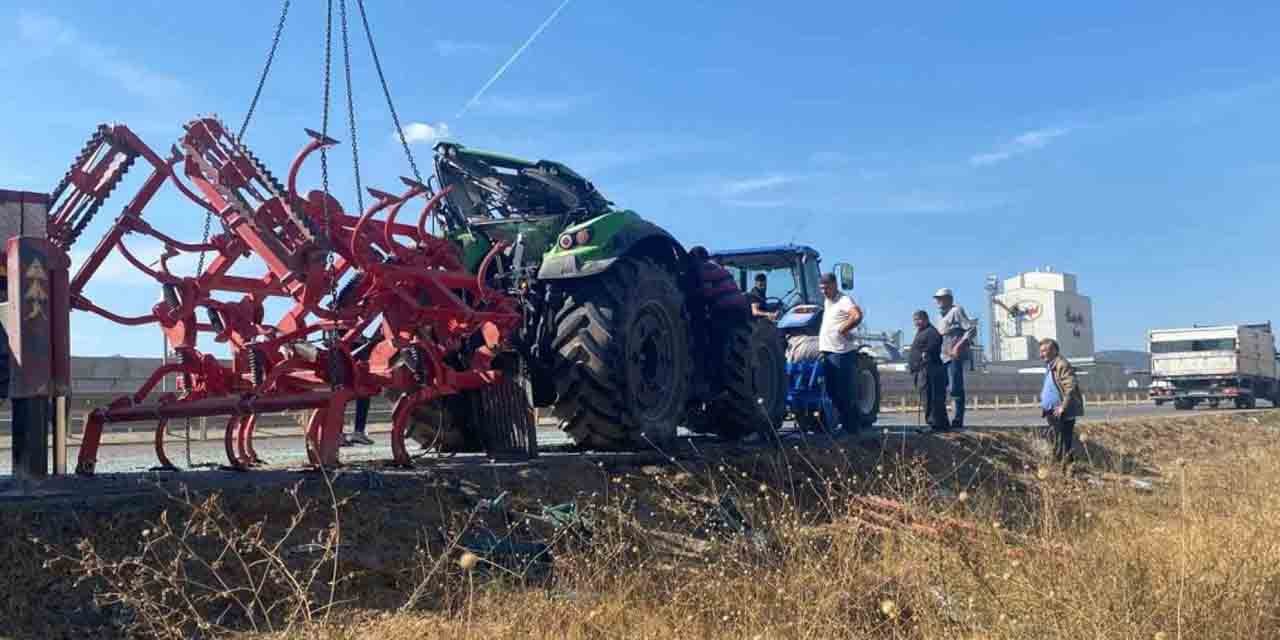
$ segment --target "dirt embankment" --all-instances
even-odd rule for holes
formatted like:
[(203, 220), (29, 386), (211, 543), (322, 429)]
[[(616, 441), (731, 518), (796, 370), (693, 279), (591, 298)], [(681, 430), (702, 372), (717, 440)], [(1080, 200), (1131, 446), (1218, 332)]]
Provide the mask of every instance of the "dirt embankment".
[[(782, 450), (697, 445), (669, 456), (547, 457), (529, 465), (438, 464), (410, 474), (356, 469), (331, 477), (301, 476), (217, 492), (168, 488), (124, 497), (6, 505), (0, 512), (0, 527), (11, 533), (0, 545), (10, 597), (0, 601), (0, 633), (17, 637), (205, 636), (234, 633), (335, 637), (707, 637), (844, 637), (846, 632), (908, 637), (1141, 637), (1195, 628), (1199, 637), (1251, 637), (1245, 632), (1273, 630), (1280, 596), (1280, 559), (1274, 546), (1247, 546), (1278, 513), (1274, 500), (1280, 411), (1085, 426), (1076, 470), (1066, 473), (1045, 464), (1030, 433), (1007, 431), (860, 442), (787, 442)], [(1035, 636), (1031, 629), (1051, 621), (1056, 629)]]

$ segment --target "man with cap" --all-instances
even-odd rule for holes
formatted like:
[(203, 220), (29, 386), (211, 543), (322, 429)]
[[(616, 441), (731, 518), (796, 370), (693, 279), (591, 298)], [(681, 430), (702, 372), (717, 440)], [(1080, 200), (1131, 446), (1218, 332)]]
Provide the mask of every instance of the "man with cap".
[(820, 279), (820, 288), (824, 298), (824, 310), (819, 333), (819, 349), (822, 355), (826, 390), (832, 401), (839, 423), (848, 431), (856, 430), (859, 425), (853, 403), (855, 378), (856, 350), (853, 331), (863, 320), (863, 311), (854, 300), (839, 289), (834, 273), (824, 273)]
[(969, 347), (976, 336), (976, 325), (967, 315), (963, 307), (955, 304), (952, 290), (948, 288), (940, 288), (933, 296), (939, 307), (939, 313), (935, 326), (943, 338), (941, 357), (946, 373), (949, 392), (954, 402), (954, 416), (950, 424), (951, 429), (960, 430), (964, 428), (964, 418), (966, 402), (964, 384), (964, 366), (970, 355)]

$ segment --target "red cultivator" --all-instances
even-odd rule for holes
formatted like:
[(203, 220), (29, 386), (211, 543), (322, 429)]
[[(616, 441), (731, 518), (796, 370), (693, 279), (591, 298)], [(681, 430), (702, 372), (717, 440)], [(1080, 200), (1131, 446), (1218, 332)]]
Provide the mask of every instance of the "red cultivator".
[[(507, 296), (486, 286), (483, 266), (478, 275), (464, 271), (454, 246), (427, 233), (426, 225), (442, 195), (405, 178), (406, 191), (396, 195), (370, 189), (375, 203), (356, 216), (323, 191), (298, 192), (298, 170), (312, 153), (336, 142), (317, 133), (295, 158), (284, 186), (215, 118), (193, 120), (169, 158), (161, 158), (124, 126), (101, 126), (53, 194), (48, 237), (66, 251), (139, 156), (153, 171), (69, 283), (72, 306), (125, 325), (159, 324), (179, 361), (160, 367), (138, 391), (93, 412), (86, 425), (77, 472), (93, 474), (104, 424), (156, 420), (155, 447), (162, 466), (172, 468), (163, 450), (166, 422), (178, 418), (226, 416), (226, 457), (231, 468), (244, 469), (259, 462), (251, 444), (255, 420), (260, 413), (313, 410), (306, 431), (308, 453), (313, 465), (335, 465), (345, 408), (350, 400), (397, 390), (401, 395), (393, 411), (392, 447), (395, 463), (409, 464), (404, 442), (413, 411), (444, 396), (494, 385), (513, 362), (501, 346), (520, 320), (517, 308)], [(82, 294), (86, 284), (113, 250), (159, 283), (164, 295), (147, 316), (125, 317), (103, 309)], [(142, 216), (149, 202), (166, 182), (221, 222), (223, 231), (199, 243), (183, 243), (154, 229)], [(166, 247), (157, 265), (148, 265), (128, 250), (123, 239), (131, 232), (152, 237)], [(201, 267), (193, 278), (172, 274), (167, 263), (180, 253), (201, 253)], [(230, 348), (230, 367), (197, 349), (197, 336), (203, 331)], [(290, 300), (293, 306), (275, 322), (265, 320), (264, 302), (273, 297)], [(173, 374), (179, 378), (179, 391), (147, 400), (161, 380)], [(419, 196), (427, 200), (415, 221), (398, 222), (404, 206)], [(236, 265), (266, 269), (256, 277), (230, 274)], [(215, 255), (204, 267), (205, 251)]]

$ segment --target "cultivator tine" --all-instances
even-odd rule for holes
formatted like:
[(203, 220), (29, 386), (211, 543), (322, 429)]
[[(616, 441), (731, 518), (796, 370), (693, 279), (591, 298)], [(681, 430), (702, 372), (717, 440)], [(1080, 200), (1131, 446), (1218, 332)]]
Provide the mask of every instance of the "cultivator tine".
[(165, 441), (167, 433), (167, 419), (160, 419), (156, 427), (154, 433), (154, 450), (156, 454), (158, 462), (158, 466), (152, 468), (151, 471), (179, 471), (178, 467), (173, 464), (167, 456), (165, 449)]
[(224, 450), (228, 463), (227, 468), (231, 470), (240, 471), (248, 470), (249, 462), (244, 454), (241, 438), (241, 434), (244, 430), (246, 421), (253, 419), (253, 416), (240, 416), (234, 415), (229, 417), (224, 430)]
[(52, 194), (49, 218), (49, 238), (59, 247), (66, 250), (73, 244), (132, 166), (138, 155), (137, 151), (118, 143), (113, 137), (109, 126), (102, 124), (83, 148)]

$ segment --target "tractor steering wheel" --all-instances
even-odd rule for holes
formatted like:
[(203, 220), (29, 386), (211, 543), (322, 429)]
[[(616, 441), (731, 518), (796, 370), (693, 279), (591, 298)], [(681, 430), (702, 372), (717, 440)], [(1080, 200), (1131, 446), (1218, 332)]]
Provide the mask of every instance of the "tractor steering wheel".
[(784, 315), (789, 308), (789, 306), (782, 298), (774, 297), (766, 297), (763, 305), (763, 308), (770, 310), (773, 312), (777, 313), (779, 318)]

